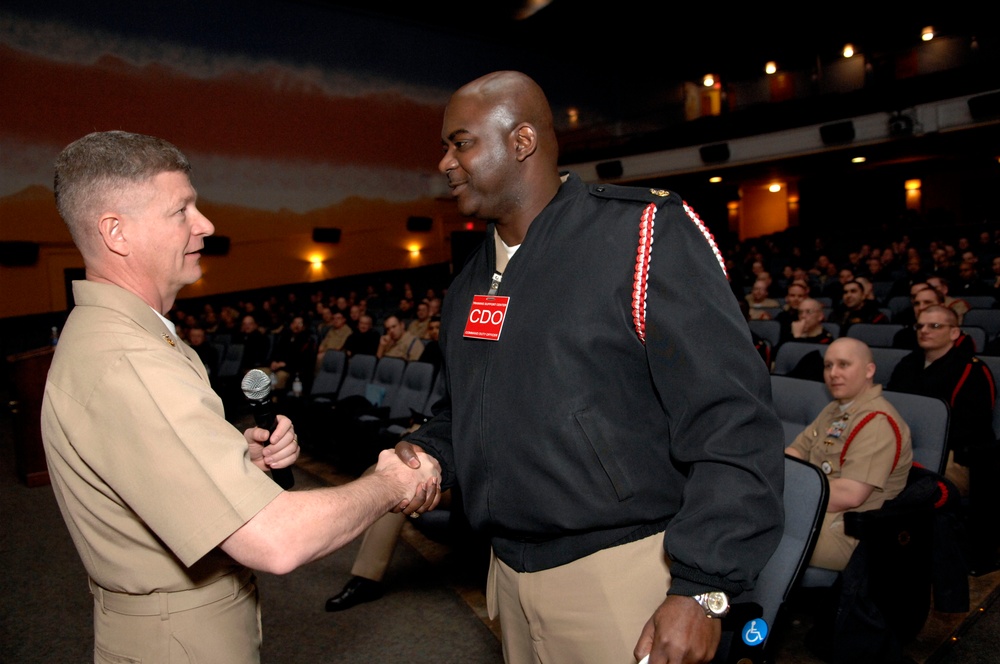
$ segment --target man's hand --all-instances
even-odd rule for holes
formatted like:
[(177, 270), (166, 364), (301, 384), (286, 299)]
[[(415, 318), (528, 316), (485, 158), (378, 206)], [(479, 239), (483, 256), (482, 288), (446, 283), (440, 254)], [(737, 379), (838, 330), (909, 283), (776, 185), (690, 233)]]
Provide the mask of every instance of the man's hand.
[(703, 608), (691, 597), (676, 595), (669, 595), (645, 625), (633, 653), (637, 661), (649, 653), (649, 664), (702, 664), (710, 661), (714, 656), (721, 637), (721, 621), (707, 617)]
[[(298, 442), (291, 420), (280, 414), (276, 416), (276, 425), (274, 433), (269, 435), (267, 430), (259, 427), (252, 427), (243, 432), (248, 445), (251, 461), (262, 470), (266, 471), (271, 469), (288, 467), (295, 463), (300, 453)], [(270, 443), (265, 447), (264, 443), (270, 439)]]
[(440, 500), (441, 493), (440, 484), (441, 474), (439, 465), (436, 460), (417, 448), (411, 463), (407, 465), (392, 449), (382, 450), (375, 471), (400, 482), (405, 493), (392, 512), (401, 512), (409, 516), (417, 516), (436, 507)]

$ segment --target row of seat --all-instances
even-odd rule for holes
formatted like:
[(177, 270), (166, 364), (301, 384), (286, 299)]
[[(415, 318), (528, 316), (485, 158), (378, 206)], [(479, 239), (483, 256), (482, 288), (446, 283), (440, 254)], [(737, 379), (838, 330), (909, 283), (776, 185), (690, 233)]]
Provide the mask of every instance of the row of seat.
[[(908, 326), (902, 324), (884, 323), (855, 323), (848, 328), (845, 336), (858, 339), (873, 347), (892, 347), (896, 334)], [(972, 316), (973, 323), (965, 322), (960, 329), (971, 338), (977, 352), (983, 352), (989, 340), (995, 338), (1000, 331), (1000, 310), (971, 310), (966, 316), (980, 311), (996, 315), (997, 321), (985, 321), (991, 325), (998, 325), (997, 332), (991, 333), (987, 327), (976, 323), (981, 322), (980, 317)], [(772, 348), (778, 347), (780, 340), (780, 322), (773, 320), (749, 320), (749, 327), (755, 334), (769, 343)], [(835, 338), (841, 336), (840, 326), (834, 323), (824, 323), (823, 327)]]
[(433, 364), (418, 361), (410, 362), (398, 357), (377, 358), (373, 355), (356, 354), (349, 357), (342, 350), (327, 350), (324, 355), (308, 398), (312, 405), (334, 405), (337, 401), (354, 396), (364, 396), (375, 406), (385, 408), (388, 420), (398, 420), (408, 418), (414, 413), (428, 414), (431, 407), (444, 393), (443, 372), (437, 373)]
[[(828, 346), (803, 342), (786, 342), (778, 350), (772, 371), (772, 378), (779, 376), (787, 377), (806, 354), (817, 351), (824, 356)], [(912, 351), (900, 349), (872, 346), (871, 350), (876, 364), (875, 383), (887, 385), (896, 364)], [(978, 359), (987, 365), (994, 377), (1000, 376), (1000, 356), (977, 355)], [(998, 392), (998, 399), (993, 410), (993, 427), (995, 435), (1000, 439), (1000, 392)], [(825, 393), (825, 384), (816, 382), (817, 391), (825, 394), (825, 403), (829, 401), (829, 395)]]

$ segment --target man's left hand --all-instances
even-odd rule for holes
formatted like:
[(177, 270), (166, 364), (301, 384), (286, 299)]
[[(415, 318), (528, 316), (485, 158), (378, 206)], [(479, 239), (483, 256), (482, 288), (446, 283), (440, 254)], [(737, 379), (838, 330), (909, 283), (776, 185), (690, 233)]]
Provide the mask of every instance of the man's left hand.
[(707, 617), (704, 610), (693, 598), (679, 595), (669, 595), (662, 603), (644, 627), (634, 650), (634, 655), (637, 661), (649, 653), (649, 664), (702, 664), (710, 661), (714, 656), (721, 637), (721, 620)]
[[(267, 471), (272, 469), (288, 467), (295, 463), (299, 455), (300, 450), (292, 422), (286, 416), (278, 414), (276, 418), (276, 424), (275, 431), (269, 437), (268, 430), (258, 427), (252, 427), (243, 432), (248, 444), (251, 461), (262, 470)], [(270, 439), (270, 444), (264, 444)]]

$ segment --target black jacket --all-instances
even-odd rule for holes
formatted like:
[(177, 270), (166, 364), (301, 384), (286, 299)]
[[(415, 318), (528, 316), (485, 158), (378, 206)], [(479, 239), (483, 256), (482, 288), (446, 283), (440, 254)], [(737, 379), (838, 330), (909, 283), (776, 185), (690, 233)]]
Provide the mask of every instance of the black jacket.
[[(495, 263), (493, 228), (449, 288), (443, 311), (441, 339), (450, 403), (410, 438), (442, 462), (445, 484), (459, 483), (470, 524), (490, 535), (497, 557), (518, 571), (534, 571), (561, 565), (596, 551), (663, 531), (674, 580), (671, 593), (690, 594), (714, 587), (735, 594), (749, 587), (779, 541), (782, 529), (783, 433), (771, 403), (768, 372), (752, 346), (749, 332), (711, 244), (676, 194), (607, 185), (588, 185), (571, 175), (550, 204), (537, 216), (504, 273), (497, 295), (511, 298), (499, 341), (462, 338), (473, 297), (488, 292)], [(641, 217), (651, 203), (656, 214), (645, 297), (634, 298)], [(635, 321), (645, 309), (645, 328)]]

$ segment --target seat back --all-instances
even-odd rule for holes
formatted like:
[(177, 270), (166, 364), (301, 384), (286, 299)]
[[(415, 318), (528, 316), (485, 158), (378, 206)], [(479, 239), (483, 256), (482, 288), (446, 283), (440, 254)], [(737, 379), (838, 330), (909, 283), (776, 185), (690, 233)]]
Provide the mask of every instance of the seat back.
[(825, 355), (828, 345), (797, 341), (789, 341), (782, 344), (777, 350), (773, 372), (775, 374), (782, 375), (787, 374), (793, 370), (803, 356), (813, 351), (819, 351), (821, 355)]
[(777, 414), (782, 423), (784, 431), (784, 446), (787, 447), (819, 414), (830, 401), (831, 397), (824, 383), (781, 375), (771, 375), (772, 400)]
[(903, 349), (876, 347), (871, 347), (871, 351), (876, 365), (876, 372), (873, 381), (884, 386), (888, 383), (892, 373), (897, 363), (911, 351)]
[(910, 428), (914, 462), (929, 470), (940, 474), (944, 472), (947, 457), (950, 410), (946, 402), (934, 397), (884, 390), (883, 395), (896, 409), (903, 420)]
[(410, 417), (412, 412), (423, 413), (425, 405), (431, 393), (434, 377), (434, 367), (431, 363), (417, 361), (408, 363), (403, 374), (402, 379), (393, 397), (388, 403), (389, 407), (389, 419), (394, 420)]
[[(1000, 357), (996, 356), (978, 355), (976, 356), (987, 365), (995, 379), (1000, 379)], [(1000, 440), (1000, 389), (997, 392), (997, 399), (994, 405), (993, 414), (993, 430), (996, 437)]]
[(978, 309), (990, 309), (994, 307), (996, 303), (996, 299), (991, 295), (974, 295), (966, 296), (964, 295), (960, 297), (967, 302), (971, 308)]
[(984, 329), (977, 326), (962, 325), (961, 332), (972, 339), (976, 353), (980, 353), (984, 351), (987, 341), (987, 335)]
[(228, 378), (236, 376), (239, 372), (242, 364), (244, 349), (243, 344), (234, 343), (230, 343), (226, 349), (225, 355), (220, 357), (218, 372), (218, 378)]
[(759, 574), (754, 589), (740, 596), (731, 613), (734, 619), (735, 633), (719, 648), (724, 651), (714, 661), (757, 663), (774, 660), (768, 649), (770, 636), (784, 605), (807, 565), (817, 541), (829, 498), (829, 486), (825, 476), (816, 466), (786, 455), (784, 463), (784, 530), (778, 546)]
[(344, 377), (347, 363), (347, 355), (341, 350), (330, 349), (325, 351), (318, 371), (314, 379), (310, 395), (312, 399), (335, 400)]
[(404, 373), (407, 367), (407, 360), (399, 357), (383, 357), (377, 361), (374, 373), (368, 385), (380, 388), (381, 399), (377, 406), (387, 406), (391, 403), (402, 381)]
[(338, 400), (357, 395), (364, 396), (366, 391), (366, 387), (371, 381), (374, 375), (377, 362), (377, 358), (373, 355), (363, 354), (354, 354), (347, 360), (347, 368), (337, 396)]
[(780, 337), (780, 322), (773, 320), (750, 320), (748, 323), (751, 330), (760, 337), (769, 342), (772, 348), (778, 345)]
[(863, 341), (870, 347), (892, 347), (894, 336), (905, 327), (901, 324), (883, 323), (855, 323), (850, 326), (847, 331), (846, 336)]
[(912, 308), (912, 302), (910, 296), (906, 295), (898, 295), (892, 297), (888, 300), (887, 305), (891, 312), (894, 318), (906, 310)]
[(964, 326), (976, 326), (984, 329), (988, 339), (994, 339), (1000, 332), (1000, 309), (970, 309), (963, 317), (962, 322)]

